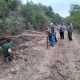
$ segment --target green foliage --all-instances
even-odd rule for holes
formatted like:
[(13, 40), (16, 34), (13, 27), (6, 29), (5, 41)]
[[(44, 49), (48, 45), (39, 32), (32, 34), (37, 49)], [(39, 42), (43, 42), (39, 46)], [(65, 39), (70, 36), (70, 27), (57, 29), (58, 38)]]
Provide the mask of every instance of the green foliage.
[(80, 13), (80, 6), (78, 5), (71, 5), (70, 15), (73, 16)]
[(7, 14), (7, 2), (2, 0), (0, 0), (0, 18), (2, 18), (6, 16)]
[(45, 6), (41, 4), (34, 4), (33, 2), (29, 2), (26, 4), (25, 5), (20, 2), (20, 0), (0, 0), (0, 29), (7, 30), (10, 32), (11, 31), (15, 31), (23, 27), (24, 29), (24, 25), (26, 29), (31, 29), (31, 27), (34, 29), (43, 30), (45, 29), (48, 23), (48, 21), (51, 21), (55, 23), (60, 23), (61, 19), (61, 16), (60, 18), (59, 14), (54, 13), (52, 7), (50, 6)]
[(20, 4), (20, 1), (18, 0), (8, 0), (8, 6), (9, 10), (12, 10), (13, 11), (18, 9)]
[(11, 22), (11, 17), (10, 19), (11, 13), (12, 10), (12, 13), (16, 12), (16, 9), (17, 11), (20, 3), (18, 0), (0, 0), (0, 29), (5, 29), (6, 31), (6, 28), (9, 29), (9, 27), (5, 27), (6, 23), (10, 24), (9, 23)]
[(17, 0), (0, 0), (0, 18), (6, 18), (4, 17), (8, 16), (9, 11), (12, 10), (12, 11), (19, 7), (20, 2)]
[[(40, 4), (35, 4), (31, 2), (29, 4), (28, 2), (25, 6), (24, 4), (21, 10), (22, 16), (24, 17), (26, 25), (28, 22), (29, 23), (34, 27), (32, 28), (39, 29), (44, 29), (47, 27), (45, 26), (48, 21), (51, 21), (55, 23), (59, 23), (61, 21), (61, 17), (57, 14), (55, 14), (50, 6), (48, 7), (45, 6)], [(26, 27), (30, 27), (27, 25), (26, 26)]]
[(68, 24), (66, 23), (72, 22), (74, 26), (74, 27), (79, 29), (80, 27), (80, 5), (71, 5), (70, 16), (65, 19), (65, 23)]

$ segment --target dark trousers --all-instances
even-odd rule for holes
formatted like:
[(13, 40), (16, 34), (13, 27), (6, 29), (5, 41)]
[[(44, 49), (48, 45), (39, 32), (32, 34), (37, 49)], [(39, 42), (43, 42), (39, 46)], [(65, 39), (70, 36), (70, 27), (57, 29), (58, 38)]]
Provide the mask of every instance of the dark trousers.
[(64, 32), (60, 32), (60, 39), (64, 39)]
[(68, 32), (68, 39), (71, 40), (72, 40), (72, 32)]
[(13, 59), (14, 57), (9, 55), (4, 57), (7, 62), (10, 63)]

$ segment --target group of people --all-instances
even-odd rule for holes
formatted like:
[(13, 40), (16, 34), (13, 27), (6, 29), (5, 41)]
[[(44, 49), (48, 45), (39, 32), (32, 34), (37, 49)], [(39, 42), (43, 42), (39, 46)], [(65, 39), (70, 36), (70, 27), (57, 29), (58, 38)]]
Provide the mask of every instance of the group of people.
[[(12, 50), (11, 41), (9, 38), (1, 38), (0, 41), (3, 43), (0, 43), (0, 50), (2, 54), (4, 59), (8, 62), (10, 63), (12, 60), (15, 54)], [(48, 29), (48, 37), (50, 45), (50, 46), (54, 46), (57, 42), (56, 32), (56, 28), (53, 23), (50, 23)], [(71, 42), (72, 41), (72, 37), (73, 27), (72, 23), (68, 23), (68, 26), (65, 28), (64, 24), (62, 23), (59, 28), (60, 38), (61, 39), (63, 40), (64, 38), (64, 33), (66, 29), (68, 33), (68, 38)]]
[[(61, 38), (63, 41), (64, 37), (64, 33), (66, 29), (68, 33), (68, 38), (71, 42), (72, 41), (72, 37), (73, 27), (72, 23), (68, 23), (67, 27), (66, 28), (62, 22), (61, 24), (58, 28), (60, 36), (60, 40)], [(57, 42), (56, 32), (56, 28), (53, 23), (50, 23), (48, 29), (48, 34), (50, 46), (54, 46)]]
[(60, 39), (64, 39), (64, 33), (66, 29), (68, 34), (68, 38), (71, 42), (72, 41), (72, 37), (73, 27), (72, 23), (68, 23), (67, 27), (65, 27), (63, 23), (62, 23), (60, 27), (60, 31), (59, 29), (60, 33)]

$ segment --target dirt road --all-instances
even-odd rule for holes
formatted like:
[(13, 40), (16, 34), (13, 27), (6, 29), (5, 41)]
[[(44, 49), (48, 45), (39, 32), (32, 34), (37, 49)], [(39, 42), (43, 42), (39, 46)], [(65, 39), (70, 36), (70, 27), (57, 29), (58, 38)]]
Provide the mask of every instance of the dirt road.
[[(59, 43), (59, 42), (53, 47), (49, 47), (47, 50), (46, 45), (46, 38), (44, 33), (39, 33), (37, 34), (36, 32), (37, 37), (31, 41), (27, 42), (25, 41), (24, 43), (20, 44), (19, 48), (16, 52), (18, 53), (18, 58), (15, 62), (15, 63), (10, 64), (0, 63), (0, 80), (80, 80), (80, 42), (78, 34), (74, 33), (73, 36), (73, 41), (68, 41), (66, 32), (65, 35), (65, 39)], [(39, 38), (38, 36), (39, 34)], [(57, 37), (59, 37), (58, 35)], [(25, 34), (26, 36), (26, 33)], [(34, 37), (34, 34), (33, 35)]]

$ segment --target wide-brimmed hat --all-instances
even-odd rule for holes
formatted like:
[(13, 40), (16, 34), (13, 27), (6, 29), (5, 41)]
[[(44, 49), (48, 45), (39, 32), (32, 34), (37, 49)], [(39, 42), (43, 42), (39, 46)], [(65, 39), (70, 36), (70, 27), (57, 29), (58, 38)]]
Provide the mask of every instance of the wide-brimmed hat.
[(53, 25), (52, 21), (49, 25)]

